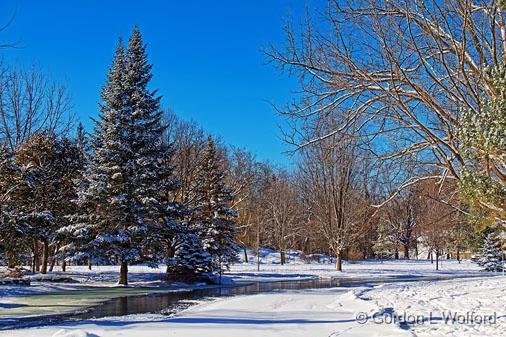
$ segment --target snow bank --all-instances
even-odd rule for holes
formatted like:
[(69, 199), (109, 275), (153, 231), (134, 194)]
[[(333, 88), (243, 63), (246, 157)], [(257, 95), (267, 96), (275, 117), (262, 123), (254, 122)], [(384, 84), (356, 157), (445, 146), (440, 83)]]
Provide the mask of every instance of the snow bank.
[[(414, 284), (395, 284), (385, 285), (366, 292), (363, 294), (383, 310), (388, 308), (401, 318), (409, 317), (406, 327), (419, 336), (506, 336), (506, 305), (503, 301), (506, 297), (506, 277), (501, 276), (474, 279), (460, 279), (445, 281), (421, 282)], [(423, 318), (418, 321), (412, 319), (416, 316)]]
[(53, 334), (52, 337), (100, 337), (100, 336), (81, 330), (68, 330), (62, 329)]

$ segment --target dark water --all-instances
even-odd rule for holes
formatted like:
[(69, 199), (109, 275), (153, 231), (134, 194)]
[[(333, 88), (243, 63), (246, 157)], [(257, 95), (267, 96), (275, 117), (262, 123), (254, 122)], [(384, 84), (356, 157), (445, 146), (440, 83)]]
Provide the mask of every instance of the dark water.
[(252, 294), (277, 291), (292, 291), (310, 289), (362, 286), (371, 286), (380, 283), (438, 280), (450, 279), (455, 277), (398, 277), (380, 280), (348, 279), (343, 280), (331, 279), (318, 279), (275, 282), (258, 282), (229, 286), (218, 286), (179, 291), (160, 292), (149, 294), (118, 297), (107, 300), (98, 305), (92, 306), (78, 312), (71, 313), (6, 319), (0, 321), (0, 330), (4, 330), (53, 324), (71, 321), (79, 321), (94, 318), (146, 313), (159, 313), (167, 315), (172, 315), (195, 304), (195, 300), (204, 300), (219, 297)]

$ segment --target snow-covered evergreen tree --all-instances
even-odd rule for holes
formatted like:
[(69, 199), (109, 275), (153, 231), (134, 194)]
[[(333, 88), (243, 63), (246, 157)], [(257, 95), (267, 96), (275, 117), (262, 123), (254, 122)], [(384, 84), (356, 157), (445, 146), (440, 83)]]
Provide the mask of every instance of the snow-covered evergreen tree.
[(79, 169), (78, 152), (74, 142), (66, 138), (59, 137), (50, 131), (40, 131), (33, 135), (17, 149), (15, 156), (16, 164), (21, 168), (18, 180), (25, 183), (19, 184), (14, 195), (18, 226), (29, 228), (27, 242), (33, 242), (30, 247), (36, 260), (38, 260), (38, 247), (39, 241), (42, 249), (41, 264), (41, 273), (47, 273), (49, 265), (50, 248), (58, 245), (58, 229), (67, 223), (66, 215), (72, 211), (73, 207), (71, 200), (75, 197), (76, 191), (73, 181)]
[(378, 235), (376, 240), (373, 242), (373, 246), (372, 248), (376, 256), (381, 259), (387, 258), (391, 258), (393, 256), (393, 252), (395, 248), (396, 243), (396, 239), (392, 233), (392, 229), (389, 223), (385, 221), (381, 221), (378, 225), (377, 232)]
[(28, 228), (18, 224), (18, 213), (15, 206), (16, 202), (14, 197), (17, 195), (18, 186), (24, 186), (28, 183), (23, 180), (23, 176), (20, 169), (14, 161), (13, 156), (6, 145), (0, 144), (0, 252), (1, 256), (0, 260), (3, 260), (8, 267), (14, 267), (21, 262), (20, 258), (23, 252), (26, 248), (26, 239), (28, 236)]
[(159, 106), (160, 97), (147, 87), (152, 75), (139, 29), (136, 27), (131, 35), (126, 51), (120, 41), (104, 87), (101, 94), (100, 115), (96, 124), (91, 144), (93, 155), (88, 171), (85, 176), (85, 189), (80, 192), (79, 203), (88, 207), (90, 215), (87, 220), (86, 232), (94, 234), (89, 246), (98, 256), (111, 257), (121, 263), (119, 284), (127, 284), (128, 263), (143, 261), (142, 249), (148, 240), (153, 228), (160, 220), (161, 201), (159, 192), (164, 190), (163, 182), (167, 173), (163, 168), (165, 152), (162, 142), (161, 112)]
[(228, 269), (231, 263), (237, 261), (237, 253), (236, 232), (235, 223), (232, 219), (236, 217), (236, 213), (228, 206), (232, 198), (230, 189), (226, 188), (224, 185), (225, 174), (222, 161), (220, 160), (215, 143), (210, 136), (199, 168), (198, 179), (198, 191), (197, 204), (195, 208), (194, 222), (199, 234), (203, 240), (205, 250), (212, 256), (213, 267), (221, 273), (224, 268)]
[(173, 243), (171, 246), (174, 250), (172, 257), (168, 257), (166, 261), (168, 276), (171, 279), (188, 281), (192, 281), (199, 275), (203, 273), (210, 272), (212, 269), (212, 259), (210, 254), (204, 250), (202, 239), (197, 235), (190, 232), (186, 233), (182, 232), (173, 238)]
[(76, 137), (73, 142), (76, 150), (75, 160), (77, 168), (74, 179), (72, 181), (76, 194), (68, 206), (69, 208), (65, 216), (67, 224), (59, 229), (57, 234), (60, 242), (59, 248), (57, 254), (62, 263), (61, 265), (62, 271), (65, 271), (67, 260), (71, 260), (82, 263), (85, 259), (91, 267), (93, 255), (91, 254), (92, 250), (88, 245), (92, 238), (92, 234), (88, 229), (89, 209), (85, 207), (77, 207), (76, 201), (78, 191), (85, 190), (86, 180), (83, 178), (88, 169), (88, 142), (83, 125), (79, 122), (76, 132)]
[(500, 218), (506, 224), (506, 178), (504, 174), (506, 170), (506, 64), (504, 61), (494, 67), (485, 68), (483, 76), (489, 79), (495, 93), (492, 97), (481, 99), (481, 107), (477, 110), (463, 110), (461, 115), (459, 135), (461, 152), (467, 165), (463, 167), (462, 176), (459, 181), (462, 195), (473, 205), (488, 210), (491, 214), (491, 219)]
[(480, 251), (477, 259), (476, 260), (477, 264), (481, 266), (484, 270), (489, 271), (502, 271), (504, 266), (503, 263), (503, 253), (501, 248), (501, 244), (496, 231), (491, 229), (486, 235), (480, 248)]

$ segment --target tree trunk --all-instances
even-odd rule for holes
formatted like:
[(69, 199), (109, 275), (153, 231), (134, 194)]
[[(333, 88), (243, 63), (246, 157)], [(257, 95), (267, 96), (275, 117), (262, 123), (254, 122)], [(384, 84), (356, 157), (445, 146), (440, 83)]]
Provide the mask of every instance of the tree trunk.
[(394, 257), (397, 261), (399, 258), (399, 252), (397, 248), (396, 247)]
[(42, 260), (41, 273), (44, 274), (48, 273), (47, 272), (49, 253), (49, 245), (46, 239), (43, 241)]
[(461, 263), (460, 254), (460, 250), (461, 249), (457, 248), (456, 255), (459, 265)]
[(32, 273), (35, 273), (36, 269), (35, 256), (35, 252), (33, 252), (31, 259), (31, 265)]
[(309, 252), (309, 239), (310, 241), (309, 237), (306, 237), (304, 240), (302, 250), (303, 253), (306, 254)]
[(120, 274), (118, 284), (123, 285), (128, 285), (128, 281), (127, 277), (128, 273), (128, 262), (123, 260), (121, 261), (120, 270)]
[(91, 270), (92, 270), (92, 264), (90, 259), (88, 259), (88, 269)]
[(219, 259), (219, 285), (223, 284), (222, 283), (222, 279), (223, 271), (221, 257)]
[(38, 243), (36, 240), (33, 245), (33, 252), (32, 271), (34, 273), (40, 271), (40, 267), (39, 250)]
[(410, 259), (409, 252), (409, 244), (405, 244), (403, 245), (404, 253), (404, 258), (409, 260)]
[(248, 256), (246, 248), (243, 248), (244, 258), (244, 262), (247, 263), (248, 263)]
[(256, 241), (257, 265), (257, 271), (260, 271), (260, 222), (258, 222), (257, 225), (256, 237)]
[(54, 258), (52, 258), (50, 263), (49, 266), (49, 272), (53, 272), (55, 264), (56, 264), (56, 259)]
[(437, 249), (435, 253), (436, 257), (436, 271), (440, 270), (439, 269), (439, 252)]
[(56, 247), (52, 250), (51, 255), (49, 271), (52, 272), (56, 263), (57, 258), (56, 255), (57, 250)]
[(338, 271), (342, 271), (342, 252), (339, 250), (336, 255), (336, 270)]
[[(167, 250), (167, 257), (169, 258), (173, 258), (175, 255), (175, 248), (172, 244)], [(169, 271), (170, 267), (168, 264), (166, 268), (166, 273), (169, 274), (170, 270)]]
[(12, 268), (11, 269), (16, 267), (16, 259), (15, 254), (9, 253), (8, 252), (7, 260), (8, 264), (8, 268)]
[(66, 272), (66, 261), (67, 260), (63, 259), (61, 265), (61, 270), (64, 272)]
[(283, 249), (280, 249), (280, 259), (281, 265), (284, 265), (286, 261), (285, 260), (285, 253)]

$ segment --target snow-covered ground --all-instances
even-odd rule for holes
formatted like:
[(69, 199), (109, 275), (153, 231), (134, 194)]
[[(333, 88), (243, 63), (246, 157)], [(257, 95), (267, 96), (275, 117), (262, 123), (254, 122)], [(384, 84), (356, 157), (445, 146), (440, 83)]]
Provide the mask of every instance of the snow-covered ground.
[(440, 261), (440, 270), (435, 271), (435, 264), (431, 264), (429, 260), (387, 260), (383, 261), (373, 260), (350, 262), (343, 262), (343, 272), (337, 272), (333, 263), (304, 263), (298, 259), (282, 266), (275, 260), (272, 262), (267, 262), (260, 265), (260, 271), (257, 271), (257, 266), (253, 263), (244, 263), (233, 265), (231, 269), (227, 274), (237, 280), (264, 280), (268, 279), (272, 280), (292, 278), (305, 278), (309, 277), (332, 278), (340, 278), (344, 279), (353, 278), (376, 279), (384, 279), (404, 277), (429, 276), (481, 276), (483, 273), (476, 264), (466, 260), (460, 263), (454, 260), (448, 260)]
[[(141, 315), (107, 318), (47, 327), (0, 332), (0, 336), (23, 337), (74, 337), (95, 336), (108, 337), (167, 336), (252, 337), (309, 336), (314, 337), (363, 336), (506, 336), (506, 306), (503, 300), (506, 296), (506, 276), (456, 280), (393, 284), (369, 288), (360, 287), (351, 289), (336, 288), (239, 296), (201, 303), (171, 318), (160, 315)], [(464, 317), (469, 314), (472, 319), (444, 319), (456, 313)], [(481, 317), (486, 322), (476, 322)]]
[(392, 312), (398, 317), (398, 321), (405, 321), (407, 326), (412, 329), (416, 336), (506, 336), (506, 277), (500, 275), (499, 277), (471, 279), (459, 279), (448, 281), (426, 282), (403, 284), (383, 285), (362, 293), (362, 297), (376, 303), (384, 311)]
[[(173, 317), (152, 314), (107, 318), (47, 327), (6, 331), (0, 331), (0, 336), (24, 337), (35, 336), (39, 337), (126, 336), (200, 336), (204, 334), (209, 337), (282, 336), (367, 336), (442, 336), (502, 336), (505, 323), (506, 308), (503, 300), (506, 296), (506, 278), (496, 274), (480, 272), (477, 266), (467, 261), (442, 261), (441, 270), (435, 272), (435, 265), (425, 260), (402, 260), (346, 262), (343, 266), (343, 272), (336, 272), (328, 256), (321, 259), (321, 263), (305, 263), (298, 252), (289, 252), (287, 264), (280, 266), (278, 253), (264, 249), (261, 254), (262, 262), (258, 272), (254, 255), (249, 257), (249, 263), (242, 262), (233, 266), (226, 276), (235, 282), (260, 281), (300, 280), (310, 278), (331, 278), (375, 280), (408, 279), (415, 277), (447, 277), (476, 276), (474, 278), (387, 284), (377, 286), (277, 292), (227, 298), (203, 302), (184, 311)], [(35, 281), (31, 287), (13, 286), (0, 286), (0, 318), (16, 308), (20, 300), (20, 294), (47, 293), (58, 295), (61, 290), (83, 290), (90, 286), (111, 287), (111, 296), (118, 296), (143, 291), (143, 287), (185, 289), (190, 286), (182, 284), (166, 285), (161, 279), (164, 269), (152, 269), (146, 266), (131, 266), (129, 272), (132, 288), (115, 288), (118, 270), (116, 266), (97, 266), (90, 271), (85, 267), (70, 266), (65, 275), (75, 279), (78, 283), (56, 284)], [(470, 319), (463, 323), (447, 322), (443, 319), (457, 311), (459, 315), (470, 313)], [(495, 324), (477, 324), (478, 315), (491, 315), (497, 313)], [(406, 324), (401, 321), (405, 314), (408, 320), (422, 317), (424, 324)], [(361, 325), (355, 317), (361, 312), (369, 321)], [(394, 324), (388, 324), (384, 322), (399, 316)], [(43, 307), (38, 301), (34, 307)], [(56, 271), (49, 277), (60, 274)]]
[[(343, 266), (343, 272), (337, 272), (329, 256), (322, 256), (321, 263), (313, 262), (309, 263), (305, 262), (298, 251), (287, 251), (287, 264), (280, 265), (279, 252), (263, 248), (260, 254), (261, 258), (260, 271), (257, 271), (256, 257), (251, 249), (248, 249), (248, 263), (244, 262), (242, 251), (239, 255), (241, 262), (232, 266), (230, 271), (226, 272), (226, 277), (236, 282), (242, 281), (246, 282), (255, 281), (265, 282), (287, 280), (296, 280), (312, 278), (339, 278), (346, 279), (350, 278), (383, 279), (420, 276), (479, 276), (483, 274), (477, 265), (468, 261), (458, 262), (454, 260), (440, 260), (440, 271), (435, 271), (435, 264), (431, 264), (429, 260), (387, 260), (383, 261), (373, 260), (350, 262), (344, 261)], [(27, 276), (33, 279), (31, 286), (0, 286), (0, 297), (28, 294), (51, 292), (62, 290), (79, 290), (90, 286), (105, 287), (116, 287), (119, 270), (119, 266), (93, 266), (91, 271), (87, 266), (68, 266), (64, 274), (57, 265), (54, 271), (46, 276), (37, 275)], [(129, 286), (134, 287), (168, 287), (163, 279), (165, 275), (165, 267), (153, 268), (143, 265), (129, 266)], [(40, 282), (45, 278), (49, 279), (55, 276), (63, 276), (75, 279), (75, 283), (62, 283)], [(169, 286), (174, 289), (187, 286), (180, 284), (173, 284)]]
[(337, 289), (294, 292), (261, 294), (250, 296), (239, 296), (198, 305), (172, 318), (155, 315), (141, 315), (103, 319), (54, 327), (12, 331), (7, 335), (12, 337), (91, 336), (112, 337), (169, 336), (199, 337), (203, 336), (230, 337), (268, 337), (281, 336), (299, 337), (337, 336), (342, 331), (353, 332), (353, 336), (368, 336), (363, 333), (373, 333), (384, 336), (407, 336), (411, 335), (393, 326), (375, 326), (371, 324), (363, 326), (354, 320), (355, 310), (371, 313), (378, 310), (373, 303), (358, 300), (353, 294)]

